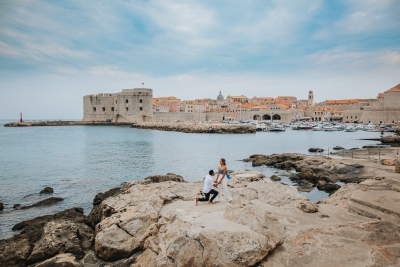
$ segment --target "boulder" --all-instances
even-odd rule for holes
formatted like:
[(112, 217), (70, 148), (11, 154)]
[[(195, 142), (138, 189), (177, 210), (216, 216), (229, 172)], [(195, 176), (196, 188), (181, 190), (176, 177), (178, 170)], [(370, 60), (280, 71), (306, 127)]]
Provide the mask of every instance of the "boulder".
[[(56, 255), (61, 253), (68, 252), (74, 253), (75, 256), (79, 257), (91, 246), (93, 238), (93, 232), (89, 227), (84, 224), (84, 220), (83, 209), (79, 208), (73, 208), (51, 215), (42, 216), (18, 224), (13, 227), (13, 230), (23, 230), (18, 234), (13, 236), (12, 238), (0, 240), (0, 266), (26, 266), (27, 264), (36, 263), (51, 258)], [(59, 227), (51, 227), (52, 224), (62, 225)], [(62, 266), (70, 266), (68, 265), (59, 265)]]
[(103, 192), (98, 193), (93, 200), (93, 206), (99, 205), (104, 199), (117, 195), (122, 192), (122, 189), (120, 188), (113, 188), (103, 193)]
[(316, 182), (315, 181), (317, 178), (315, 174), (311, 168), (306, 167), (300, 170), (302, 171), (298, 174), (297, 175), (300, 179), (304, 179), (312, 182)]
[(83, 208), (71, 208), (58, 213), (57, 213), (53, 215), (48, 215), (37, 217), (36, 218), (24, 221), (17, 224), (12, 228), (13, 231), (18, 230), (22, 230), (27, 227), (34, 227), (43, 228), (44, 224), (51, 221), (59, 219), (68, 220), (73, 221), (77, 223), (81, 223), (85, 221), (85, 217), (83, 214)]
[(396, 159), (394, 158), (390, 158), (392, 159), (382, 159), (381, 162), (382, 165), (393, 166), (395, 166), (395, 163)]
[(0, 202), (0, 210), (1, 212), (4, 208), (4, 206), (3, 202)]
[(167, 181), (184, 182), (184, 180), (182, 176), (171, 173), (167, 173), (166, 175), (154, 175), (146, 177), (143, 181), (144, 184), (155, 183), (165, 182)]
[(97, 255), (102, 259), (108, 261), (112, 261), (130, 256), (136, 250), (142, 247), (147, 236), (146, 235), (152, 226), (158, 219), (158, 215), (151, 205), (146, 202), (142, 202), (137, 208), (127, 209), (115, 214), (104, 220), (96, 226), (95, 250)]
[(42, 262), (35, 265), (35, 267), (84, 267), (81, 263), (77, 261), (74, 255), (70, 253), (64, 253), (56, 256), (52, 258)]
[(398, 135), (390, 135), (382, 137), (381, 138), (381, 143), (400, 143), (400, 136)]
[(307, 151), (312, 152), (319, 153), (324, 151), (324, 149), (320, 148), (309, 148), (309, 150)]
[(20, 209), (27, 209), (37, 207), (43, 206), (52, 205), (64, 200), (63, 198), (59, 197), (51, 197), (46, 199), (45, 199), (31, 205), (25, 206), (21, 206)]
[(30, 255), (28, 261), (30, 264), (39, 262), (53, 257), (59, 254), (66, 253), (70, 253), (74, 255), (79, 259), (83, 258), (85, 252), (89, 250), (92, 245), (93, 239), (93, 230), (88, 226), (84, 224), (77, 224), (68, 220), (59, 219), (52, 221), (46, 223), (43, 228), (43, 233), (40, 239), (36, 242)]
[(45, 187), (44, 189), (40, 191), (40, 194), (50, 194), (54, 192), (53, 188), (49, 187)]
[(398, 159), (396, 159), (395, 164), (395, 173), (400, 173), (400, 160)]
[(273, 175), (269, 178), (273, 181), (279, 181), (282, 179), (276, 175)]
[(332, 194), (341, 188), (341, 186), (337, 184), (333, 183), (326, 183), (324, 184), (318, 184), (317, 187), (319, 190)]
[(20, 209), (21, 205), (22, 204), (14, 204), (13, 207), (13, 209), (17, 210)]
[(4, 239), (0, 240), (0, 266), (26, 266), (26, 260), (29, 255), (30, 251), (30, 242), (28, 238), (23, 238), (19, 236), (14, 237), (9, 239)]
[(297, 208), (301, 210), (306, 213), (311, 213), (318, 212), (318, 205), (310, 201), (306, 200), (302, 200), (296, 203), (296, 208)]
[(340, 146), (337, 146), (333, 147), (333, 150), (344, 150), (345, 148)]

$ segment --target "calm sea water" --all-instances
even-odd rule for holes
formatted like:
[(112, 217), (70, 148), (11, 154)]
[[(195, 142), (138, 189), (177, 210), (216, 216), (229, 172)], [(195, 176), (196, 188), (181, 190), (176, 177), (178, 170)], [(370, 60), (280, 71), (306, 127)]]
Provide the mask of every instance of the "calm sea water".
[[(11, 227), (21, 221), (42, 215), (54, 213), (72, 207), (83, 207), (86, 213), (90, 212), (94, 195), (120, 185), (121, 183), (141, 179), (153, 174), (165, 174), (170, 172), (182, 175), (187, 181), (203, 179), (210, 169), (217, 169), (221, 157), (226, 157), (228, 168), (233, 170), (250, 169), (261, 170), (269, 176), (277, 171), (266, 167), (253, 168), (250, 163), (240, 161), (256, 153), (266, 154), (290, 152), (307, 153), (309, 147), (320, 147), (326, 149), (338, 145), (348, 148), (357, 147), (375, 143), (371, 141), (356, 140), (362, 138), (378, 138), (380, 133), (358, 131), (353, 133), (339, 132), (288, 131), (280, 133), (262, 133), (243, 135), (192, 134), (149, 130), (132, 129), (127, 126), (75, 126), (53, 127), (20, 127), (14, 128), (2, 127), (7, 121), (0, 121), (0, 201), (6, 205), (5, 209), (0, 215), (0, 239), (12, 236)], [(47, 197), (38, 194), (45, 186), (51, 186), (55, 191), (53, 195), (65, 198), (62, 203), (48, 207), (25, 210), (12, 210), (13, 204), (31, 204)], [(312, 200), (316, 201), (328, 195), (315, 189), (312, 193), (303, 193)]]

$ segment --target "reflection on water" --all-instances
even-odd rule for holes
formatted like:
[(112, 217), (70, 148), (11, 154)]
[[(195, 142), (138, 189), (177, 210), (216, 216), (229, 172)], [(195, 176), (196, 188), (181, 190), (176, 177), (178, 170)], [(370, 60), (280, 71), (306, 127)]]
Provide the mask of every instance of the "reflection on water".
[[(263, 133), (241, 135), (193, 134), (135, 129), (124, 126), (83, 126), (3, 128), (4, 122), (0, 122), (0, 202), (4, 202), (6, 206), (4, 212), (0, 214), (0, 239), (9, 236), (11, 227), (18, 222), (38, 216), (56, 212), (72, 207), (83, 207), (86, 214), (91, 211), (93, 198), (97, 193), (119, 185), (123, 182), (129, 182), (154, 174), (164, 174), (170, 172), (181, 175), (187, 180), (198, 180), (203, 178), (210, 169), (217, 169), (221, 157), (226, 158), (228, 168), (232, 170), (253, 169), (263, 171), (268, 177), (278, 171), (264, 166), (253, 168), (250, 163), (246, 163), (241, 160), (253, 154), (268, 154), (290, 152), (307, 153), (309, 147), (320, 147), (326, 149), (338, 145), (347, 148), (371, 144), (371, 141), (356, 140), (362, 138), (378, 138), (381, 133), (359, 132), (352, 133), (340, 132), (333, 133), (289, 130), (282, 133)], [(12, 210), (13, 204), (31, 204), (49, 196), (37, 194), (46, 186), (54, 187), (54, 196), (63, 197), (64, 201), (54, 206), (20, 211)], [(311, 193), (302, 193), (314, 201), (324, 198), (326, 193), (313, 190)], [(289, 185), (293, 184), (288, 178), (283, 176), (281, 182)]]

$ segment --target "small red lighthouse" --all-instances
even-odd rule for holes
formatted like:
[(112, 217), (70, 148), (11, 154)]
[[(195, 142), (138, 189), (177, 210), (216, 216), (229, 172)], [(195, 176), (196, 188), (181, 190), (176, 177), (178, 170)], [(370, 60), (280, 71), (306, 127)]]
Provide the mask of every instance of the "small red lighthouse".
[(20, 112), (20, 122), (23, 122), (22, 116), (22, 112)]

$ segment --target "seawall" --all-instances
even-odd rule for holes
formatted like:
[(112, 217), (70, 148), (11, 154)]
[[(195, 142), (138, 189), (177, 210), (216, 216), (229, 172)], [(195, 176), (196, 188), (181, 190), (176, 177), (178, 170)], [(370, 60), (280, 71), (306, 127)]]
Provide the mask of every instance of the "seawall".
[(127, 122), (101, 122), (81, 121), (39, 121), (35, 122), (10, 122), (4, 125), (6, 127), (17, 127), (38, 126), (66, 126), (87, 125), (100, 125), (104, 126), (105, 125), (109, 126), (118, 125), (130, 125), (133, 123)]
[(253, 125), (231, 124), (204, 124), (182, 123), (176, 123), (154, 122), (145, 122), (143, 123), (134, 123), (130, 128), (149, 129), (159, 130), (166, 131), (172, 131), (190, 133), (207, 133), (230, 134), (239, 134), (256, 133), (256, 127)]

